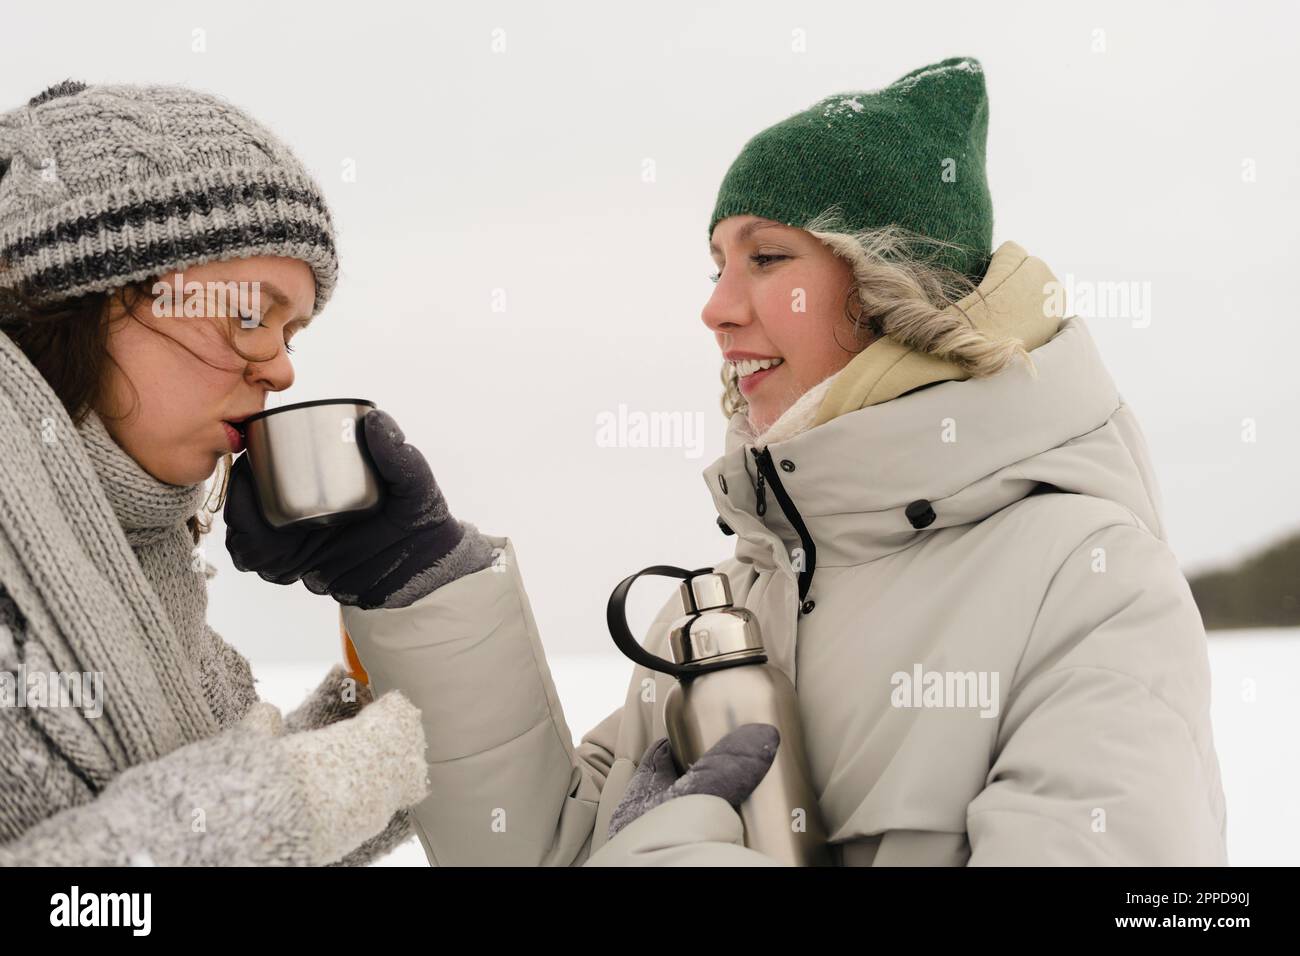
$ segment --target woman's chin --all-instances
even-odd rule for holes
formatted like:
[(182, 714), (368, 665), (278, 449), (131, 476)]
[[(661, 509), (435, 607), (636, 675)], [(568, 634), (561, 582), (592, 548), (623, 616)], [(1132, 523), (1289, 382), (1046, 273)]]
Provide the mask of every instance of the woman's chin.
[(173, 457), (163, 462), (156, 463), (152, 468), (149, 464), (140, 463), (143, 468), (154, 478), (162, 483), (179, 487), (183, 487), (207, 481), (213, 476), (222, 457), (222, 453), (210, 452), (200, 455), (196, 455), (183, 460)]

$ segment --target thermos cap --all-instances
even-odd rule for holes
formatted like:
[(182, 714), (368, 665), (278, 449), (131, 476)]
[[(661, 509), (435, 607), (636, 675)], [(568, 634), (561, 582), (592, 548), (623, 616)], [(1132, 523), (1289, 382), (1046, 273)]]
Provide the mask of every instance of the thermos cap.
[(763, 646), (757, 620), (747, 609), (734, 607), (728, 578), (724, 573), (710, 572), (694, 576), (682, 582), (680, 588), (684, 617), (678, 619), (670, 629), (669, 646), (675, 663), (684, 665), (697, 664), (722, 658), (762, 658)]
[(698, 575), (682, 582), (680, 588), (682, 604), (687, 613), (731, 606), (733, 602), (728, 579), (725, 574), (713, 572)]

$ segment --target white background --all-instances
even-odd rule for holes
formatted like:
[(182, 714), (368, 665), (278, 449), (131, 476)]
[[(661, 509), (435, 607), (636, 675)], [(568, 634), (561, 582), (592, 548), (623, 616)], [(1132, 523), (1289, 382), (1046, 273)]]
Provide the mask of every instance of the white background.
[[(609, 591), (625, 574), (657, 562), (701, 567), (730, 553), (699, 472), (723, 450), (716, 347), (699, 316), (711, 288), (706, 227), (721, 176), (749, 136), (833, 92), (873, 89), (945, 56), (974, 55), (984, 63), (991, 102), (987, 168), (995, 210), (994, 245), (1012, 238), (1065, 279), (1151, 283), (1151, 325), (1096, 318), (1089, 325), (1126, 401), (1138, 411), (1162, 483), (1171, 545), (1188, 572), (1237, 556), (1298, 526), (1295, 264), (1300, 257), (1300, 129), (1293, 104), (1300, 18), (1288, 3), (570, 4), (486, 3), (417, 11), (412, 4), (159, 3), (8, 5), (0, 38), (0, 109), (11, 108), (59, 80), (185, 84), (221, 94), (277, 131), (321, 182), (336, 221), (342, 273), (336, 296), (312, 329), (295, 340), (298, 382), (285, 401), (361, 394), (389, 410), (430, 460), (455, 514), (514, 541), (548, 652), (596, 656), (619, 673), (602, 620)], [(1230, 826), (1248, 819), (1271, 766), (1295, 793), (1295, 684), (1297, 636), (1264, 631), (1248, 639), (1212, 636), (1217, 720), (1237, 729), (1219, 749), (1228, 779)], [(334, 605), (299, 588), (277, 588), (230, 568), (219, 527), (206, 546), (215, 565), (210, 621), (266, 675), (325, 668), (339, 653)], [(598, 448), (596, 417), (620, 407), (700, 416), (705, 429), (698, 448)], [(1295, 816), (1259, 807), (1249, 858), (1294, 863), (1300, 857)], [(577, 736), (623, 698), (617, 675), (588, 700), (584, 683), (562, 693)], [(1240, 702), (1241, 677), (1258, 677), (1263, 707)], [(646, 613), (669, 591), (649, 583), (635, 606)], [(1259, 439), (1242, 441), (1243, 419), (1254, 419)]]

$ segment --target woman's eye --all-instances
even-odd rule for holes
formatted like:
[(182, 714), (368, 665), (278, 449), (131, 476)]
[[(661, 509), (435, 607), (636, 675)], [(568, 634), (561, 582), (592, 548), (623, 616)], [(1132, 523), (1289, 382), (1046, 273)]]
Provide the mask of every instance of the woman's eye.
[[(790, 256), (783, 254), (753, 254), (748, 258), (758, 266), (763, 267), (773, 262), (790, 258)], [(719, 271), (709, 276), (710, 281), (716, 284), (720, 280), (721, 272)]]
[[(237, 324), (237, 328), (252, 331), (259, 330), (267, 327), (264, 322), (263, 316), (256, 315), (244, 316), (236, 314), (230, 317), (233, 322)], [(294, 326), (287, 329), (284, 341), (286, 353), (292, 353), (296, 350), (289, 342), (301, 330), (301, 326)]]

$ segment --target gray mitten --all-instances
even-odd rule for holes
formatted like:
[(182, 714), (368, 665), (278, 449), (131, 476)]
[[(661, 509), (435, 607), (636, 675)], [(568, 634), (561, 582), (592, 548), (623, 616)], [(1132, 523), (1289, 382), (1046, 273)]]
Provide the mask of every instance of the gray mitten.
[(769, 724), (753, 723), (743, 725), (727, 734), (678, 777), (668, 739), (660, 738), (649, 746), (610, 820), (609, 835), (611, 839), (628, 823), (669, 799), (690, 794), (703, 793), (722, 797), (736, 810), (756, 789), (773, 762), (780, 738), (777, 728)]
[(11, 842), (0, 844), (0, 866), (29, 865), (117, 866), (121, 865), (202, 866), (325, 865), (345, 856), (389, 827), (398, 811), (416, 804), (428, 795), (426, 744), (420, 711), (398, 691), (389, 691), (352, 717), (321, 728), (286, 734), (281, 713), (269, 702), (257, 701), (238, 723), (211, 737), (185, 745), (157, 759), (132, 766), (116, 776), (95, 799), (49, 816)]

